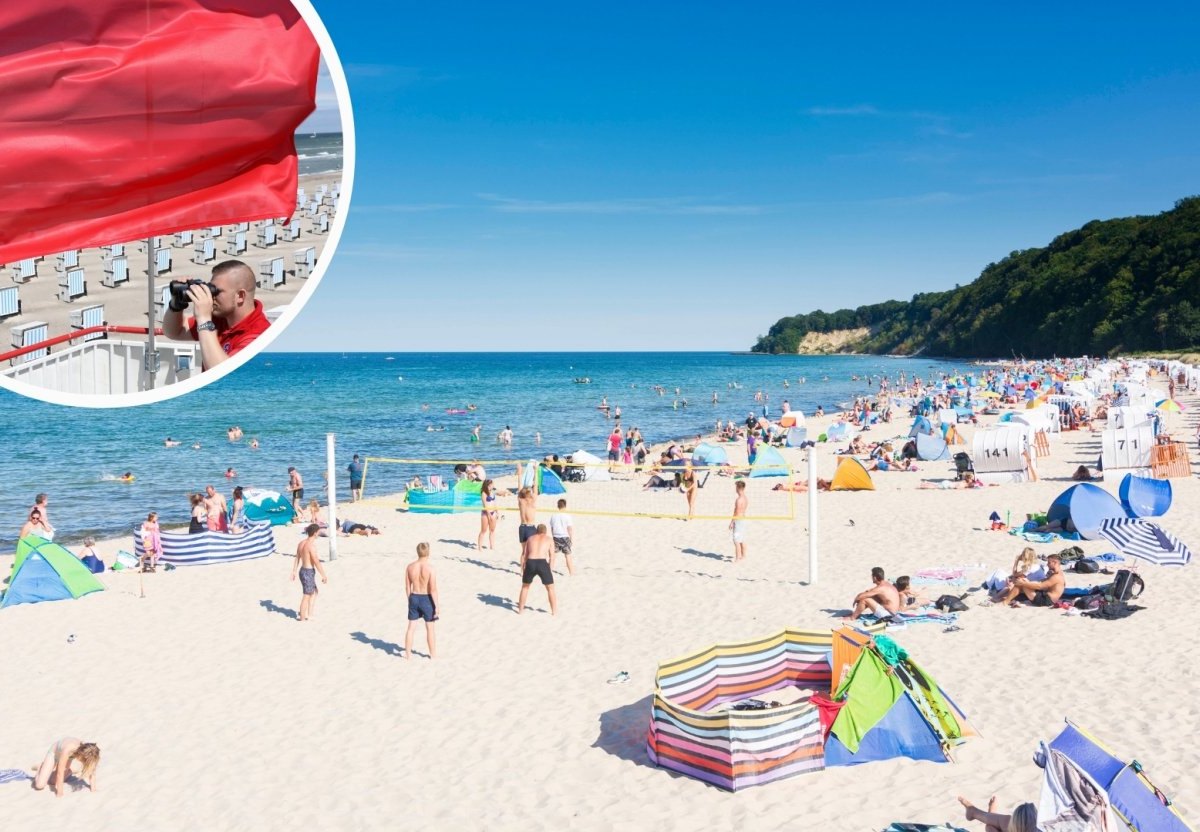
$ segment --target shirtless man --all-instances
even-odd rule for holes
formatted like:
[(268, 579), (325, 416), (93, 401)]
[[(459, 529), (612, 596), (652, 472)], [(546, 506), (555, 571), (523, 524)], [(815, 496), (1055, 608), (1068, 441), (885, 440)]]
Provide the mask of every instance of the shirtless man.
[(1032, 581), (1023, 576), (1014, 579), (1011, 588), (1000, 598), (1000, 603), (1010, 604), (1015, 606), (1022, 600), (1033, 606), (1051, 607), (1059, 602), (1065, 589), (1065, 578), (1062, 571), (1061, 560), (1058, 555), (1052, 555), (1047, 558), (1047, 577), (1040, 581)]
[(746, 553), (744, 540), (745, 528), (745, 517), (748, 505), (748, 498), (745, 493), (745, 480), (737, 480), (735, 483), (736, 497), (733, 509), (733, 518), (729, 525), (734, 546), (734, 563), (744, 559)]
[(896, 589), (885, 577), (885, 570), (881, 567), (874, 567), (871, 571), (873, 586), (855, 596), (852, 614), (845, 619), (851, 621), (856, 620), (869, 608), (872, 613), (880, 618), (887, 618), (900, 609), (900, 596)]
[(519, 597), (517, 612), (522, 614), (530, 588), (535, 576), (540, 578), (547, 592), (552, 615), (556, 615), (557, 606), (552, 565), (554, 554), (551, 537), (547, 532), (546, 526), (542, 524), (537, 526), (534, 534), (527, 539), (524, 543), (520, 565), (522, 573), (522, 586)]
[(531, 488), (525, 487), (518, 490), (518, 503), (520, 518), (520, 524), (518, 528), (519, 541), (523, 546), (528, 539), (537, 533), (536, 520), (536, 496)]
[(314, 523), (305, 528), (306, 538), (299, 544), (296, 553), (291, 578), (294, 582), (299, 574), (303, 593), (298, 616), (298, 621), (305, 621), (311, 617), (318, 591), (315, 578), (319, 572), (322, 583), (327, 583), (328, 579), (316, 550), (316, 539), (321, 528)]
[(208, 527), (210, 531), (228, 531), (227, 501), (212, 485), (206, 486), (204, 502), (208, 519)]
[(406, 572), (406, 592), (408, 604), (408, 624), (405, 639), (405, 660), (412, 656), (412, 646), (417, 620), (424, 620), (429, 655), (431, 659), (436, 657), (435, 623), (439, 617), (437, 613), (438, 595), (436, 576), (429, 560), (429, 543), (423, 542), (417, 545), (417, 559), (408, 565)]

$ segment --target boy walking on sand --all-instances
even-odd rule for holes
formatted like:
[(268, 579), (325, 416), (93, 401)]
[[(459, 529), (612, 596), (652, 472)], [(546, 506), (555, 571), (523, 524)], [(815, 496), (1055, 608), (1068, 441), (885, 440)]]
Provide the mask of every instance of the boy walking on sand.
[(566, 499), (560, 498), (557, 502), (558, 512), (550, 517), (550, 529), (555, 553), (560, 553), (564, 555), (569, 575), (575, 575), (572, 558), (573, 540), (573, 521), (570, 515), (565, 512), (567, 504)]
[(315, 522), (305, 527), (306, 537), (298, 546), (294, 562), (291, 580), (296, 580), (298, 573), (302, 586), (303, 593), (298, 616), (299, 622), (311, 618), (318, 590), (316, 584), (316, 573), (320, 574), (322, 583), (327, 583), (327, 577), (316, 550), (316, 539), (321, 528)]
[(746, 552), (744, 540), (745, 530), (744, 526), (748, 503), (748, 498), (745, 493), (746, 485), (744, 480), (735, 481), (736, 497), (733, 509), (733, 517), (729, 526), (734, 547), (734, 562), (744, 559)]
[(423, 542), (417, 545), (417, 559), (406, 567), (406, 592), (408, 603), (408, 624), (405, 639), (405, 660), (412, 656), (412, 646), (417, 620), (424, 620), (429, 655), (431, 659), (436, 657), (435, 623), (439, 617), (437, 613), (438, 595), (436, 576), (429, 560), (429, 543)]

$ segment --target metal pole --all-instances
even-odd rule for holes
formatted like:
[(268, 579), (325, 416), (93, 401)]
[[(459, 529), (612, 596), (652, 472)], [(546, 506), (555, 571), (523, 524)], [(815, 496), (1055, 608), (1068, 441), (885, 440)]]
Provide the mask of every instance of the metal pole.
[(818, 487), (816, 446), (812, 445), (808, 450), (807, 460), (808, 464), (809, 544), (809, 586), (816, 585), (818, 578), (817, 515), (817, 503)]
[(155, 279), (157, 274), (153, 241), (153, 237), (146, 239), (147, 263), (147, 299), (148, 329), (146, 351), (143, 362), (146, 379), (145, 384), (145, 389), (154, 390), (159, 364), (155, 341)]
[(328, 513), (329, 559), (334, 560), (337, 556), (337, 544), (339, 527), (336, 523), (336, 478), (335, 455), (335, 437), (334, 433), (327, 433), (327, 471)]

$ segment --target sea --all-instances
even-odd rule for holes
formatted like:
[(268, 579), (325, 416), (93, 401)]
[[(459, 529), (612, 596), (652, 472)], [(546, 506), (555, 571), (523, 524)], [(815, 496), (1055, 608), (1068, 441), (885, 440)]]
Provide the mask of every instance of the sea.
[(295, 144), (297, 152), (299, 175), (328, 173), (342, 170), (343, 162), (343, 150), (342, 133), (299, 133), (295, 135)]
[[(119, 409), (82, 409), (46, 404), (0, 390), (0, 417), (8, 427), (6, 452), (0, 456), (0, 550), (10, 550), (37, 492), (48, 493), (50, 518), (63, 542), (128, 534), (153, 509), (166, 526), (188, 522), (188, 495), (211, 484), (228, 495), (234, 485), (284, 491), (291, 465), (304, 475), (307, 495), (323, 499), (327, 432), (336, 435), (338, 500), (348, 499), (346, 467), (352, 455), (427, 460), (518, 460), (585, 449), (603, 458), (606, 438), (613, 424), (599, 407), (603, 399), (622, 410), (622, 425), (639, 427), (649, 444), (713, 431), (717, 419), (743, 421), (749, 412), (762, 413), (754, 394), (763, 391), (771, 415), (778, 416), (783, 401), (807, 413), (820, 405), (827, 411), (877, 389), (879, 376), (915, 375), (927, 380), (966, 367), (969, 362), (863, 356), (776, 356), (714, 352), (646, 353), (267, 353), (261, 354), (233, 374), (190, 394), (160, 403)], [(368, 495), (399, 491), (412, 475), (449, 471), (424, 464), (374, 466), (368, 470)], [(495, 436), (508, 425), (515, 435), (511, 450), (500, 446)], [(226, 431), (237, 424), (246, 438), (230, 443)], [(482, 425), (480, 443), (469, 441), (474, 424)], [(167, 437), (182, 444), (165, 448)], [(119, 481), (127, 471), (135, 480)]]

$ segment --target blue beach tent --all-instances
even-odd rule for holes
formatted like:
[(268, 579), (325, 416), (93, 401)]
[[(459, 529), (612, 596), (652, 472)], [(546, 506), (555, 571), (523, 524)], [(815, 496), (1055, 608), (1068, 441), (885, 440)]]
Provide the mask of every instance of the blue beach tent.
[(13, 570), (8, 587), (0, 601), (0, 608), (24, 603), (76, 599), (92, 592), (100, 591), (105, 588), (79, 558), (59, 544), (33, 536), (27, 536), (18, 542)]
[(1093, 540), (1100, 539), (1099, 531), (1102, 520), (1108, 519), (1125, 518), (1127, 514), (1117, 499), (1102, 488), (1088, 483), (1079, 483), (1068, 488), (1055, 499), (1047, 511), (1047, 522), (1060, 521), (1064, 530), (1077, 532), (1085, 539)]
[(749, 477), (784, 476), (789, 475), (789, 466), (777, 449), (769, 445), (760, 445), (753, 463), (750, 468)]
[(725, 448), (709, 443), (700, 443), (694, 450), (692, 456), (693, 465), (700, 466), (706, 466), (723, 465), (728, 463), (728, 454)]
[(1120, 484), (1119, 491), (1120, 502), (1127, 515), (1132, 518), (1155, 517), (1165, 515), (1172, 505), (1172, 486), (1169, 480), (1160, 480), (1136, 476), (1131, 473), (1127, 473)]
[(918, 459), (929, 461), (948, 460), (951, 456), (947, 443), (942, 439), (933, 435), (922, 433), (918, 433), (915, 438)]

